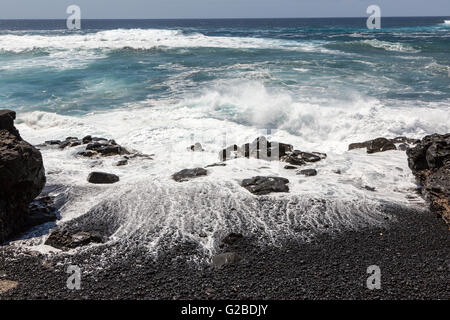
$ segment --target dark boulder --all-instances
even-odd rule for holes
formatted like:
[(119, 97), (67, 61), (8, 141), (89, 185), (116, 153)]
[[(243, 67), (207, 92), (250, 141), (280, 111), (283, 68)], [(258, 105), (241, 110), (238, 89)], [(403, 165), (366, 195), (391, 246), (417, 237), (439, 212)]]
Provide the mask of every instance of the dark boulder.
[(5, 130), (17, 137), (20, 138), (20, 136), (19, 131), (15, 128), (14, 123), (15, 118), (16, 120), (16, 114), (14, 111), (10, 110), (0, 110), (0, 130)]
[(89, 157), (97, 157), (102, 156), (104, 157), (122, 155), (131, 155), (131, 153), (125, 148), (115, 142), (115, 140), (110, 140), (103, 138), (97, 137), (93, 137), (89, 135), (81, 139), (81, 140), (76, 137), (67, 137), (64, 141), (56, 140), (50, 140), (45, 142), (45, 145), (50, 145), (48, 146), (57, 145), (60, 149), (64, 149), (70, 147), (76, 147), (82, 145), (86, 145), (85, 149), (77, 153), (78, 156)]
[(112, 184), (117, 182), (120, 180), (119, 177), (113, 174), (101, 172), (93, 172), (91, 173), (90, 173), (87, 179), (88, 182), (95, 184)]
[(405, 137), (398, 137), (391, 139), (381, 137), (363, 142), (349, 144), (348, 151), (360, 148), (366, 148), (369, 154), (373, 153), (382, 152), (390, 150), (400, 150), (405, 151), (413, 145), (418, 143), (418, 140)]
[[(78, 146), (82, 144), (82, 141), (80, 140), (76, 137), (67, 137), (65, 140), (59, 143), (59, 147), (60, 149), (64, 149), (67, 147), (73, 147)], [(55, 142), (60, 140), (50, 140), (52, 141), (47, 141), (46, 144), (52, 145), (56, 144)]]
[(445, 135), (435, 134), (424, 137), (415, 147), (407, 149), (408, 164), (419, 183), (424, 187), (421, 188), (422, 194), (431, 202), (431, 209), (441, 215), (446, 222), (450, 225), (450, 133)]
[(301, 170), (296, 173), (299, 175), (312, 176), (316, 176), (317, 174), (317, 170), (313, 169), (304, 169), (306, 170)]
[(282, 157), (286, 155), (293, 151), (293, 146), (289, 144), (268, 141), (266, 137), (262, 136), (257, 138), (251, 143), (247, 143), (241, 146), (234, 145), (230, 146), (222, 150), (219, 154), (220, 161), (224, 161), (232, 159), (245, 157), (246, 158), (251, 158), (269, 160), (278, 160)]
[(195, 168), (193, 169), (185, 169), (178, 172), (172, 175), (172, 179), (178, 182), (182, 182), (190, 180), (189, 179), (207, 175), (207, 170), (206, 170), (202, 168)]
[(292, 154), (287, 155), (282, 157), (280, 160), (280, 161), (288, 163), (295, 166), (302, 166), (306, 164), (306, 161), (305, 161), (297, 154), (292, 153)]
[(41, 192), (46, 182), (45, 173), (41, 153), (34, 147), (22, 139), (14, 126), (15, 112), (3, 109), (0, 113), (0, 243), (21, 231), (26, 227), (29, 217), (29, 205)]
[(82, 142), (83, 144), (87, 144), (91, 142), (92, 142), (92, 137), (93, 136), (90, 135), (86, 136), (82, 138)]
[(373, 153), (382, 152), (390, 150), (395, 150), (397, 149), (394, 143), (391, 141), (385, 138), (378, 138), (368, 142), (367, 149), (367, 153), (371, 154)]
[(288, 186), (289, 180), (285, 178), (279, 177), (271, 177), (258, 176), (248, 179), (244, 179), (240, 185), (245, 188), (250, 192), (257, 195), (265, 195), (274, 192), (289, 192), (289, 188)]
[(326, 159), (327, 155), (324, 153), (314, 152), (308, 153), (310, 152), (304, 152), (299, 150), (295, 150), (293, 151), (287, 155), (283, 156), (280, 160), (280, 161), (289, 163), (289, 164), (297, 166), (301, 166), (306, 164), (309, 163), (321, 161), (321, 160)]
[(77, 155), (85, 157), (90, 157), (88, 158), (96, 156), (97, 154), (96, 152), (89, 150), (85, 150), (87, 151), (81, 151), (77, 153)]
[(415, 172), (439, 167), (443, 165), (444, 160), (448, 159), (450, 150), (450, 134), (441, 135), (439, 134), (435, 134), (424, 137), (414, 148), (409, 148), (407, 152), (408, 160), (408, 164), (412, 171)]

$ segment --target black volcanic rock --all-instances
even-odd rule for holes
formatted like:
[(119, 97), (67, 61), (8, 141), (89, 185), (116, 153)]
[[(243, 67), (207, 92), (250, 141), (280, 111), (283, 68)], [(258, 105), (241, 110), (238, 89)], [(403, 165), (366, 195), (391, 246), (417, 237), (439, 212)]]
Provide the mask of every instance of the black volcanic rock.
[(89, 135), (81, 139), (81, 140), (76, 137), (67, 137), (64, 141), (56, 140), (50, 140), (45, 142), (45, 144), (50, 146), (57, 145), (60, 149), (64, 149), (70, 147), (75, 147), (83, 145), (86, 145), (85, 149), (77, 153), (78, 156), (89, 157), (102, 156), (104, 157), (120, 155), (131, 155), (131, 153), (125, 148), (115, 142), (115, 140), (109, 140), (104, 138), (98, 137), (93, 137)]
[(289, 164), (297, 166), (301, 166), (306, 164), (309, 163), (321, 161), (321, 160), (326, 159), (327, 155), (325, 153), (313, 152), (312, 153), (300, 151), (301, 150), (294, 150), (294, 151), (284, 156), (280, 159), (280, 161), (289, 163)]
[(264, 136), (256, 138), (253, 142), (244, 144), (243, 146), (232, 145), (220, 151), (219, 156), (220, 160), (224, 161), (232, 159), (245, 157), (246, 158), (251, 158), (269, 160), (278, 160), (289, 153), (293, 151), (293, 146), (289, 144), (268, 141)]
[(93, 172), (89, 174), (88, 179), (87, 177), (88, 182), (95, 184), (112, 184), (117, 182), (120, 180), (118, 176), (113, 174), (101, 172)]
[[(381, 137), (375, 139), (357, 143), (353, 143), (349, 145), (348, 150), (352, 150), (360, 148), (366, 148), (369, 154), (373, 153), (382, 152), (390, 150), (398, 150), (405, 151), (411, 146), (418, 143), (420, 140), (403, 137), (398, 137), (391, 139)], [(398, 144), (398, 147), (395, 145)]]
[(258, 176), (248, 179), (244, 179), (240, 185), (245, 188), (250, 192), (257, 195), (265, 195), (274, 192), (289, 192), (289, 188), (288, 186), (289, 180), (285, 178), (279, 177), (271, 177)]
[(41, 153), (34, 147), (22, 139), (14, 126), (15, 112), (8, 110), (2, 110), (0, 113), (0, 242), (24, 230), (22, 229), (27, 226), (29, 215), (29, 205), (41, 192), (46, 182), (45, 173)]
[(421, 190), (423, 194), (431, 203), (431, 209), (441, 215), (446, 222), (450, 225), (450, 133), (443, 135), (435, 134), (424, 137), (416, 146), (407, 150), (408, 164), (419, 183), (424, 187)]
[(397, 150), (397, 149), (393, 142), (385, 138), (378, 138), (368, 142), (367, 149), (367, 153), (371, 154), (372, 153), (382, 152), (390, 150)]
[(20, 135), (18, 131), (14, 126), (14, 121), (16, 118), (16, 114), (14, 111), (10, 110), (0, 110), (0, 130), (5, 130), (9, 132), (13, 135), (19, 138), (20, 138)]
[(207, 170), (206, 170), (202, 168), (196, 168), (192, 169), (185, 169), (178, 172), (172, 175), (172, 179), (178, 182), (182, 182), (187, 181), (192, 178), (194, 178), (207, 175)]
[(252, 158), (272, 161), (277, 160), (288, 163), (285, 167), (287, 169), (296, 169), (292, 166), (302, 166), (308, 163), (320, 161), (326, 159), (327, 155), (325, 153), (315, 152), (306, 152), (298, 150), (294, 150), (293, 146), (289, 144), (269, 141), (263, 136), (256, 138), (252, 143), (247, 143), (240, 147), (237, 145), (232, 145), (220, 151), (219, 156), (220, 160), (224, 161), (237, 158)]

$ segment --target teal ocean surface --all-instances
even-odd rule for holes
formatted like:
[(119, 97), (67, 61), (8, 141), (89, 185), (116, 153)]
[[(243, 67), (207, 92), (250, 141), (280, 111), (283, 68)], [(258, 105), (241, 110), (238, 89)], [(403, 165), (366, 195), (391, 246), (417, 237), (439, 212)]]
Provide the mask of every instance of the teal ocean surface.
[[(282, 92), (293, 97), (294, 101), (315, 100), (320, 105), (326, 105), (334, 101), (348, 103), (357, 96), (377, 99), (388, 106), (407, 105), (411, 107), (424, 104), (447, 105), (450, 97), (450, 25), (444, 23), (447, 18), (387, 18), (382, 20), (382, 30), (371, 31), (366, 28), (364, 19), (196, 20), (84, 20), (81, 31), (65, 30), (65, 21), (0, 21), (0, 101), (2, 106), (21, 112), (37, 110), (69, 115), (80, 115), (95, 110), (113, 109), (131, 104), (150, 108), (155, 101), (181, 101), (188, 96), (197, 96), (209, 90), (217, 90), (221, 93), (253, 83), (270, 92)], [(225, 102), (215, 106), (217, 114), (230, 112), (230, 118), (241, 112), (240, 106)]]

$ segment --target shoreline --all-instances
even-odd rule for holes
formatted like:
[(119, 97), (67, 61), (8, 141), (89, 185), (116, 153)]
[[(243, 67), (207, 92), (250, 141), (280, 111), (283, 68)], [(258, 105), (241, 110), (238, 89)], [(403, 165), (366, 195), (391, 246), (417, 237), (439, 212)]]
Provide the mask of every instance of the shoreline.
[[(450, 283), (447, 277), (450, 265), (450, 240), (447, 226), (444, 221), (431, 212), (387, 206), (386, 211), (395, 216), (395, 221), (390, 221), (387, 227), (371, 227), (358, 231), (349, 231), (339, 234), (323, 234), (316, 237), (310, 242), (289, 241), (280, 247), (262, 246), (248, 238), (244, 238), (231, 245), (225, 245), (222, 250), (236, 252), (242, 257), (241, 261), (219, 268), (204, 263), (199, 265), (188, 261), (196, 249), (190, 243), (182, 243), (159, 255), (156, 260), (146, 252), (145, 248), (137, 247), (126, 256), (109, 254), (115, 250), (114, 245), (105, 247), (93, 247), (73, 255), (46, 256), (38, 253), (27, 254), (14, 258), (15, 248), (2, 247), (0, 260), (1, 280), (17, 281), (18, 286), (1, 295), (2, 299), (153, 299), (157, 300), (186, 299), (273, 299), (277, 300), (310, 299), (450, 299)], [(82, 271), (81, 290), (70, 290), (66, 288), (67, 275), (66, 265), (79, 265)], [(367, 269), (371, 265), (378, 265), (381, 270), (381, 290), (366, 289)], [(99, 268), (99, 261), (106, 262), (106, 268)]]

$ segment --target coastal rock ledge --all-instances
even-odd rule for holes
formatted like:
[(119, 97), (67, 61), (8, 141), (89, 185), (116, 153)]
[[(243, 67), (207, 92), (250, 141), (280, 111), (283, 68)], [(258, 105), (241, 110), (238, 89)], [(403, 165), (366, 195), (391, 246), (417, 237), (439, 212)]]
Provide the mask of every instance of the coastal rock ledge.
[(31, 202), (40, 194), (46, 183), (45, 172), (41, 153), (33, 146), (22, 139), (18, 131), (14, 126), (14, 121), (16, 117), (16, 112), (9, 110), (0, 110), (0, 243), (20, 232), (24, 231), (23, 229), (29, 226), (30, 213), (29, 208)]
[(424, 137), (415, 147), (407, 150), (408, 164), (418, 181), (422, 185), (421, 191), (424, 196), (430, 201), (431, 209), (439, 214), (450, 227), (450, 133), (442, 135), (435, 134)]

